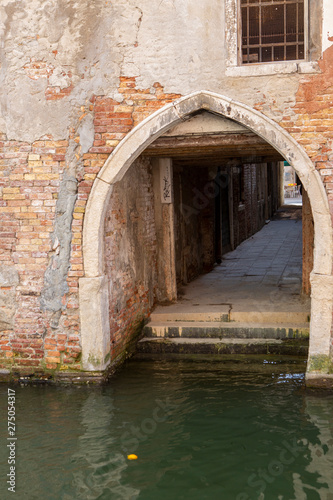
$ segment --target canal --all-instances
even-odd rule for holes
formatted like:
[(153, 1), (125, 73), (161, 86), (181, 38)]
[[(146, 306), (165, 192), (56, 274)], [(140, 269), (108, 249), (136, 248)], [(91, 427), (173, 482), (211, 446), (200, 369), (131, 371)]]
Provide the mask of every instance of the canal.
[[(148, 361), (131, 359), (104, 387), (16, 386), (17, 443), (16, 497), (20, 499), (103, 500), (216, 500), (328, 500), (333, 498), (333, 394), (306, 391), (304, 383), (305, 361), (286, 358), (253, 361), (249, 357), (226, 363), (212, 359)], [(0, 386), (2, 414), (1, 424), (1, 470), (0, 499), (14, 497), (7, 489), (6, 481), (8, 452), (6, 448), (7, 421), (4, 417), (6, 411), (7, 385)], [(128, 460), (130, 454), (136, 455), (138, 459)]]

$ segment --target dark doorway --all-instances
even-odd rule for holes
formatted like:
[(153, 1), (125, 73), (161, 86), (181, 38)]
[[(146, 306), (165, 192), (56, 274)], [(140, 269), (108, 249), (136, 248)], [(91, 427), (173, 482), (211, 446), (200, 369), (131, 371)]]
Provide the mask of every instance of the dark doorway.
[(220, 263), (222, 259), (222, 255), (230, 251), (231, 249), (230, 223), (229, 202), (229, 186), (230, 178), (228, 173), (219, 171), (221, 170), (219, 168), (215, 181), (219, 188), (219, 192), (215, 199), (215, 246), (216, 262)]

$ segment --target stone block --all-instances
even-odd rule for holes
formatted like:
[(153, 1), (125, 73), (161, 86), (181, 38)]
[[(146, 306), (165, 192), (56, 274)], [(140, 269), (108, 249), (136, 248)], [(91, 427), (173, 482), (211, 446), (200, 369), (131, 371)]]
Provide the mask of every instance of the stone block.
[(82, 369), (89, 371), (94, 371), (105, 370), (110, 361), (110, 340), (109, 311), (108, 280), (106, 275), (93, 278), (80, 278), (79, 283), (80, 315), (81, 323), (82, 361)]

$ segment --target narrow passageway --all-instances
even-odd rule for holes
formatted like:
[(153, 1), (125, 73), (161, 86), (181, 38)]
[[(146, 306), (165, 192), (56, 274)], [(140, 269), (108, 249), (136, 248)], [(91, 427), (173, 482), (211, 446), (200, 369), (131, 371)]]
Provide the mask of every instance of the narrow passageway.
[(154, 312), (204, 312), (217, 310), (224, 306), (230, 307), (234, 311), (266, 311), (304, 313), (310, 310), (310, 298), (301, 295), (302, 281), (302, 230), (301, 207), (285, 207), (277, 212), (276, 216), (257, 233), (239, 245), (235, 250), (225, 254), (220, 265), (216, 265), (212, 271), (199, 277), (179, 290), (179, 298), (177, 303), (169, 306), (158, 306)]

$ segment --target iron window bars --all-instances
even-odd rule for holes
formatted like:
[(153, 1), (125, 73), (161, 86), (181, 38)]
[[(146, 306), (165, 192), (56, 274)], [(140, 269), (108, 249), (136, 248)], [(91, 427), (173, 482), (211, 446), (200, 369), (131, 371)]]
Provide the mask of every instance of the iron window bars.
[(259, 63), (305, 59), (306, 48), (305, 39), (305, 8), (308, 0), (240, 0), (241, 28), (241, 63), (245, 64), (254, 63)]

